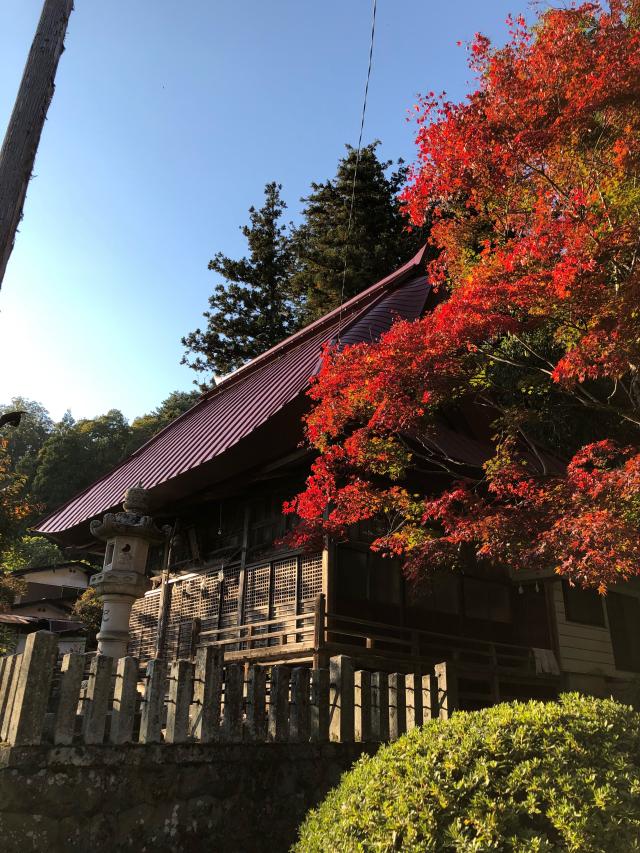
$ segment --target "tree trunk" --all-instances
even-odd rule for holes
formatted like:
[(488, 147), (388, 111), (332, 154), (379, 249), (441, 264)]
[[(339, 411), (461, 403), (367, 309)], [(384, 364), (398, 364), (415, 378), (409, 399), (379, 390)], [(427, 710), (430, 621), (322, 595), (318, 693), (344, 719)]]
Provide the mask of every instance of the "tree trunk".
[(27, 61), (17, 97), (0, 153), (0, 288), (13, 246), (18, 225), (20, 220), (44, 122), (54, 91), (54, 81), (59, 59), (64, 47), (64, 40), (70, 15), (73, 9), (73, 0), (45, 0), (43, 10)]

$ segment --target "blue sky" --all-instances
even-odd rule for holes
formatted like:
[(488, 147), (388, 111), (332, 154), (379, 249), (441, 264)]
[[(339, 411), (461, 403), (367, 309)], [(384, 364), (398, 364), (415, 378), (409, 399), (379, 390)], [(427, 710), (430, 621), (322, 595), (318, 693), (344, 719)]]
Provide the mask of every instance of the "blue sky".
[[(76, 418), (95, 416), (115, 406), (131, 418), (153, 408), (174, 389), (190, 389), (194, 374), (180, 362), (180, 337), (197, 326), (216, 278), (206, 265), (217, 250), (236, 256), (245, 251), (239, 229), (251, 204), (260, 203), (265, 182), (280, 180), (293, 220), (311, 181), (332, 177), (345, 143), (356, 144), (370, 32), (370, 0), (185, 0), (77, 0), (58, 72), (56, 91), (44, 131), (20, 229), (0, 295), (0, 403), (17, 394), (42, 402), (56, 419), (69, 407)], [(377, 34), (364, 141), (381, 138), (384, 157), (413, 159), (414, 126), (405, 120), (418, 92), (446, 90), (451, 98), (461, 98), (471, 82), (463, 48), (456, 46), (481, 31), (500, 43), (506, 38), (505, 15), (523, 11), (524, 0), (378, 0)], [(0, 133), (5, 131), (43, 0), (2, 0), (0, 7)]]

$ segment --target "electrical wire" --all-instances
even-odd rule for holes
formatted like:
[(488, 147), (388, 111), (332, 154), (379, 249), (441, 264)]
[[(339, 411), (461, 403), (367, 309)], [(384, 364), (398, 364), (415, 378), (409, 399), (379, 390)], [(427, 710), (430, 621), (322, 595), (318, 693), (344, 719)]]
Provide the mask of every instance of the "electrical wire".
[(344, 302), (344, 296), (348, 259), (349, 242), (353, 220), (357, 175), (361, 157), (362, 142), (372, 65), (375, 36), (377, 5), (377, 0), (372, 0), (372, 8), (371, 29), (368, 66), (362, 108), (355, 167), (353, 177), (347, 231), (344, 248), (344, 256), (340, 300), (340, 308), (337, 333), (337, 341), (339, 344), (342, 322), (342, 310)]

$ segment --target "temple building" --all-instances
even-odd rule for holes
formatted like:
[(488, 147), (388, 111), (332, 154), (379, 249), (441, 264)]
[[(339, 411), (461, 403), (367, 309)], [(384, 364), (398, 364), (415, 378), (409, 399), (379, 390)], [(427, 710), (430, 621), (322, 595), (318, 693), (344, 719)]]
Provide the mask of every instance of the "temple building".
[[(525, 574), (477, 567), (472, 560), (462, 573), (442, 573), (418, 591), (405, 582), (399, 565), (372, 552), (368, 545), (376, 535), (375, 523), (355, 527), (344, 542), (327, 541), (321, 552), (288, 551), (279, 543), (292, 521), (281, 506), (302, 488), (314, 455), (303, 443), (302, 415), (309, 409), (308, 383), (320, 366), (322, 346), (339, 338), (342, 345), (374, 340), (399, 317), (412, 321), (433, 309), (436, 298), (425, 276), (424, 249), (406, 265), (225, 378), (194, 406), (110, 472), (41, 521), (37, 530), (60, 544), (96, 553), (105, 547), (91, 534), (90, 523), (120, 509), (127, 489), (139, 485), (148, 492), (149, 512), (158, 530), (165, 529), (166, 543), (151, 542), (146, 566), (151, 588), (135, 599), (130, 621), (129, 653), (143, 660), (158, 654), (170, 658), (192, 657), (202, 643), (223, 647), (226, 660), (325, 664), (330, 655), (349, 654), (362, 669), (415, 672), (445, 659), (456, 674), (461, 707), (474, 708), (513, 698), (550, 697), (565, 689), (626, 696), (640, 669), (640, 589), (631, 583), (603, 598), (567, 585), (551, 571)], [(433, 453), (443, 452), (462, 470), (478, 470), (491, 453), (489, 419), (470, 406), (439, 426)], [(444, 474), (434, 474), (429, 490), (445, 486)]]

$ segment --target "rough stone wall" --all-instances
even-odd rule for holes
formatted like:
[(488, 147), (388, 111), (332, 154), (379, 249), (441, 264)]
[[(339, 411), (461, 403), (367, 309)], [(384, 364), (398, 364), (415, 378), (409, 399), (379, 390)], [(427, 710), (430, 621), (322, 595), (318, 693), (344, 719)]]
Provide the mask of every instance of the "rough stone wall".
[(56, 853), (114, 853), (120, 851), (194, 853), (285, 853), (296, 837), (296, 831), (307, 810), (319, 802), (340, 777), (367, 748), (360, 744), (206, 744), (69, 747), (0, 747), (0, 845), (3, 853), (46, 851)]

